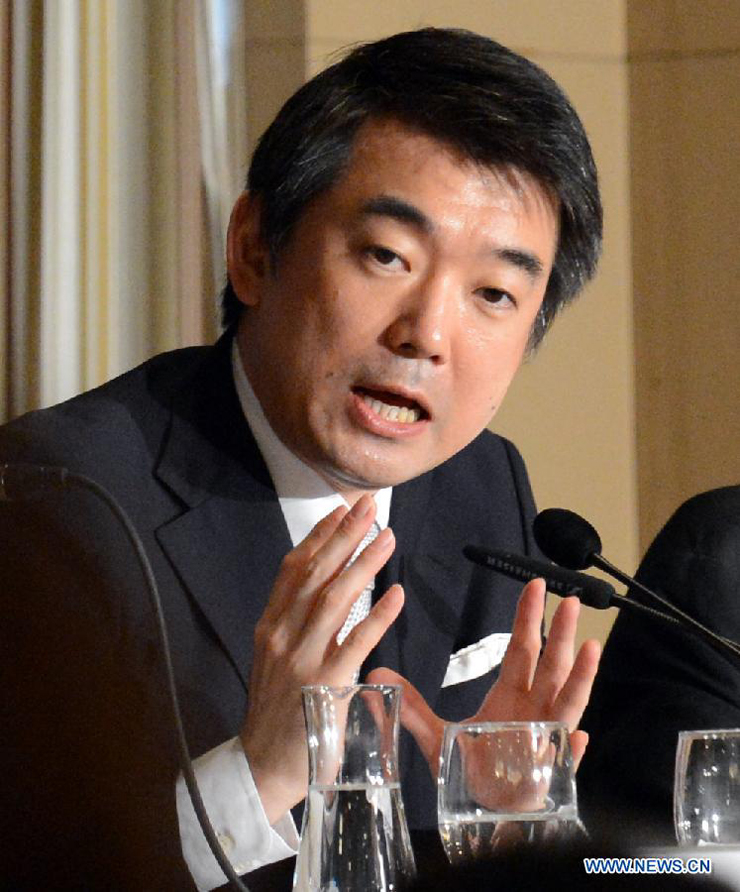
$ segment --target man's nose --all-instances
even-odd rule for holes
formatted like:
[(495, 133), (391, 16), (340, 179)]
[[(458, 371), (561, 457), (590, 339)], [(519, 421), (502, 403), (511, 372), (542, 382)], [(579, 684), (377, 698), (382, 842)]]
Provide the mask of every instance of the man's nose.
[(419, 283), (399, 300), (396, 316), (385, 332), (386, 345), (395, 353), (409, 358), (428, 359), (437, 364), (445, 364), (449, 359), (452, 339), (457, 313), (457, 301), (452, 280), (441, 276), (429, 276)]

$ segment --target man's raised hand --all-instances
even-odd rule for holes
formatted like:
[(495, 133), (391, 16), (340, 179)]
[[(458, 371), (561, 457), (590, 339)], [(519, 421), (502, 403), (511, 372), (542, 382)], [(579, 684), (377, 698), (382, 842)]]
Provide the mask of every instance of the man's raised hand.
[(260, 798), (271, 824), (305, 796), (308, 776), (305, 733), (300, 686), (309, 684), (342, 685), (350, 684), (357, 669), (395, 619), (403, 606), (403, 590), (394, 584), (373, 607), (368, 617), (352, 629), (340, 647), (335, 639), (355, 600), (391, 556), (395, 543), (391, 529), (382, 530), (349, 567), (345, 566), (375, 519), (375, 504), (372, 497), (364, 494), (349, 511), (342, 506), (320, 521), (305, 540), (285, 556), (264, 612), (256, 626), (254, 656), (249, 685), (249, 707), (240, 736)]
[[(587, 744), (587, 733), (575, 730), (587, 703), (600, 657), (600, 645), (592, 640), (585, 642), (574, 658), (575, 636), (580, 605), (576, 598), (564, 599), (554, 614), (545, 648), (541, 655), (541, 626), (544, 610), (545, 587), (543, 580), (534, 580), (525, 586), (518, 604), (511, 638), (498, 677), (477, 713), (465, 721), (473, 722), (496, 721), (562, 721), (569, 727), (575, 765), (579, 763)], [(437, 775), (440, 749), (445, 722), (432, 711), (416, 688), (398, 674), (388, 669), (378, 669), (369, 674), (368, 683), (401, 684), (403, 691), (401, 717), (404, 725), (413, 735), (429, 763), (433, 776)]]

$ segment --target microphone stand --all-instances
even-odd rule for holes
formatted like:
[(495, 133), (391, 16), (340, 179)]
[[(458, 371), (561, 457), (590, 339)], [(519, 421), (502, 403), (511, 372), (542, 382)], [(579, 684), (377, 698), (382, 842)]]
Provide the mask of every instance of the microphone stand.
[[(726, 652), (730, 652), (736, 657), (740, 657), (740, 645), (728, 638), (718, 635), (675, 605), (638, 581), (626, 574), (597, 552), (593, 552), (590, 556), (591, 564), (631, 588), (636, 589), (660, 604), (671, 612), (672, 616), (667, 616), (657, 611), (652, 612), (686, 626), (703, 638)], [(628, 594), (620, 597), (620, 603), (636, 606), (640, 603), (630, 599)]]

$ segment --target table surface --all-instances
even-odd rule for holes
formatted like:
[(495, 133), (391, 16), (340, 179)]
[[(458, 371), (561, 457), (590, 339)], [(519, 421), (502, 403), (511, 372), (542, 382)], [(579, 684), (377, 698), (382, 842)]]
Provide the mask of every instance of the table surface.
[[(635, 851), (626, 857), (655, 857), (672, 858), (681, 857), (685, 862), (690, 858), (710, 858), (712, 862), (712, 878), (722, 881), (730, 888), (740, 891), (740, 847), (720, 847), (680, 848), (676, 847)], [(448, 871), (449, 867), (437, 830), (431, 829), (410, 831), (419, 877), (433, 877), (443, 875)], [(250, 892), (291, 892), (296, 858), (290, 858), (272, 864), (250, 873), (244, 878)], [(613, 853), (625, 856), (625, 851), (621, 850)], [(599, 855), (607, 854), (602, 846)], [(548, 888), (546, 881), (542, 888)]]

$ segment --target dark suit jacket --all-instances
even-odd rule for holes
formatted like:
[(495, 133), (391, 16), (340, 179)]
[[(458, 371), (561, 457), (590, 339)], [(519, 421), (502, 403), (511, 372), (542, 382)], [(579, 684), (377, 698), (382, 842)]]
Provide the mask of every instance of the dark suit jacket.
[[(86, 492), (67, 490), (42, 501), (0, 504), (0, 576), (6, 661), (3, 736), (13, 768), (4, 792), (13, 821), (8, 835), (18, 848), (10, 863), (15, 888), (36, 888), (40, 876), (54, 877), (53, 888), (187, 888), (190, 882), (180, 859), (173, 790), (177, 766), (169, 706), (163, 690), (160, 648), (140, 570), (129, 545), (107, 508)], [(254, 628), (290, 540), (274, 488), (239, 406), (230, 370), (230, 339), (226, 336), (213, 348), (194, 348), (161, 355), (104, 386), (50, 410), (29, 414), (0, 430), (0, 461), (25, 461), (62, 465), (102, 482), (124, 506), (141, 535), (159, 582), (191, 751), (196, 756), (237, 733), (246, 710)], [(474, 712), (492, 681), (491, 676), (440, 690), (450, 653), (490, 633), (510, 630), (520, 585), (473, 567), (460, 556), (468, 541), (523, 552), (531, 551), (532, 496), (521, 459), (511, 444), (487, 432), (441, 467), (394, 489), (390, 521), (399, 544), (375, 587), (379, 593), (397, 579), (406, 587), (406, 607), (364, 667), (385, 665), (404, 673), (442, 716), (457, 720)], [(436, 826), (435, 791), (427, 769), (409, 738), (402, 741), (402, 782), (410, 827)]]
[[(635, 844), (675, 842), (672, 812), (673, 778), (678, 730), (740, 727), (740, 663), (691, 633), (664, 622), (622, 610), (607, 641), (593, 693), (581, 726), (590, 732), (590, 742), (578, 775), (579, 801), (588, 826), (605, 834), (619, 834)], [(682, 505), (655, 539), (638, 570), (637, 578), (717, 633), (740, 642), (740, 485), (699, 494)]]

